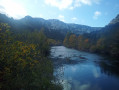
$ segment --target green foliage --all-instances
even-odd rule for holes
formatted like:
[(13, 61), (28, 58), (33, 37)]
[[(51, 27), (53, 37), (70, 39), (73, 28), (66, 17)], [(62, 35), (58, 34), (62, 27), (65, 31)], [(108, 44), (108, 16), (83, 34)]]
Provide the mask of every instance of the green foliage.
[(89, 50), (91, 52), (96, 52), (97, 51), (97, 47), (94, 45), (92, 45)]
[(77, 41), (77, 39), (76, 35), (72, 34), (71, 36), (70, 34), (69, 41), (69, 47), (77, 48), (76, 47), (77, 43), (76, 45)]
[(99, 38), (97, 42), (96, 46), (98, 50), (99, 51), (103, 51), (105, 48), (105, 39), (103, 38)]
[(113, 56), (114, 57), (119, 57), (119, 23), (116, 24), (112, 26), (108, 26), (103, 29), (99, 31), (93, 32), (88, 34), (86, 33), (82, 35), (79, 35), (78, 37), (72, 34), (65, 37), (64, 42), (63, 44), (68, 47), (75, 48), (81, 50), (88, 51), (92, 52), (101, 53)]
[(37, 49), (40, 50), (40, 54), (42, 54), (42, 56), (46, 56), (49, 55), (49, 48), (50, 50), (49, 45), (47, 41), (48, 40), (44, 33), (43, 34), (43, 29), (39, 30), (41, 31), (36, 31), (32, 32), (28, 31), (29, 32), (24, 32), (16, 34), (15, 35), (15, 40), (17, 40), (25, 43), (32, 44), (33, 44), (37, 45)]
[(77, 40), (78, 44), (77, 48), (80, 50), (82, 50), (83, 42), (83, 36), (80, 35), (78, 38), (78, 42)]
[(60, 42), (62, 41), (57, 40), (59, 41), (57, 41), (53, 39), (48, 39), (48, 44), (51, 46), (55, 45), (55, 46), (63, 44)]
[(64, 38), (63, 44), (68, 47), (69, 45), (69, 38), (71, 34), (71, 33), (68, 32), (66, 35), (65, 40)]
[[(20, 37), (20, 33), (17, 37), (17, 34), (12, 35), (9, 30), (10, 27), (6, 24), (2, 23), (0, 25), (0, 89), (3, 90), (20, 90), (22, 89), (27, 90), (25, 89), (32, 90), (55, 90), (55, 88), (56, 88), (60, 89), (61, 87), (52, 83), (54, 77), (53, 76), (53, 67), (52, 62), (48, 59), (49, 47), (46, 36), (43, 34), (42, 30), (39, 32), (27, 33), (29, 34), (23, 33)], [(22, 42), (22, 37), (25, 37)], [(34, 40), (31, 39), (33, 38)], [(26, 38), (25, 36), (26, 35)]]
[[(71, 35), (67, 34), (64, 40), (64, 43), (63, 44), (68, 47), (75, 48), (81, 50), (85, 50), (89, 49), (90, 45), (89, 43), (89, 39), (84, 37), (85, 36), (79, 35), (78, 37), (74, 34), (69, 34)], [(67, 35), (68, 35), (68, 36), (67, 37)]]

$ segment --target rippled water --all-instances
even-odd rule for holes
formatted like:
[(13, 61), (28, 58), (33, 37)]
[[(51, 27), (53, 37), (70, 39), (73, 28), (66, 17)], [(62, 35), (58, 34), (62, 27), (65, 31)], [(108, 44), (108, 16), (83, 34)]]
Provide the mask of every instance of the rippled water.
[(119, 90), (119, 62), (116, 60), (109, 60), (105, 58), (95, 54), (84, 52), (79, 51), (72, 49), (67, 48), (63, 46), (55, 46), (51, 48), (51, 57), (54, 63), (55, 69), (54, 74), (57, 78), (58, 76), (59, 82), (63, 85), (63, 89), (66, 90)]

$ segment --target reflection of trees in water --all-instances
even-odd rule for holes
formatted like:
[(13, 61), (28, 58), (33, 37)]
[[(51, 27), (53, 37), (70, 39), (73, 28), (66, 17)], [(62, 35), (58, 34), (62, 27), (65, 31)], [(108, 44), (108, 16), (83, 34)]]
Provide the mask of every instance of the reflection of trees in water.
[(108, 76), (112, 76), (113, 75), (119, 77), (119, 68), (118, 70), (119, 66), (119, 62), (105, 63), (107, 62), (101, 61), (100, 60), (99, 65), (101, 69), (101, 72), (107, 74)]
[(55, 81), (56, 83), (61, 84), (63, 82), (64, 78), (64, 66), (63, 65), (61, 66), (57, 68), (56, 68), (54, 72), (55, 72), (55, 77), (56, 75)]
[[(72, 83), (72, 80), (70, 80), (68, 79), (68, 76), (65, 77), (64, 75), (65, 67), (64, 65), (61, 66), (55, 70), (55, 71), (56, 74), (55, 75), (56, 76), (56, 79), (55, 79), (57, 83), (61, 84), (63, 88), (63, 90), (72, 90), (71, 83)], [(67, 77), (67, 78), (66, 78)]]

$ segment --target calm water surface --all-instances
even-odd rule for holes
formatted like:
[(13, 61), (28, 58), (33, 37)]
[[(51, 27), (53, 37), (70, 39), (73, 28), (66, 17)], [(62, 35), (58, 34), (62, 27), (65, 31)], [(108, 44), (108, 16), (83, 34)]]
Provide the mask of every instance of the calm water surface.
[(58, 77), (58, 81), (62, 84), (64, 90), (119, 90), (119, 62), (116, 60), (109, 60), (105, 58), (95, 54), (79, 51), (72, 49), (67, 48), (63, 46), (53, 46), (51, 49), (51, 57), (54, 63), (55, 68), (54, 73), (55, 76)]

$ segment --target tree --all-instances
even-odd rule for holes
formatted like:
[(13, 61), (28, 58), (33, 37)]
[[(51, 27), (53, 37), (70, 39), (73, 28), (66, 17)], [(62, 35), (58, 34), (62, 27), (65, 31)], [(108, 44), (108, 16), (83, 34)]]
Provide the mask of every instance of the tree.
[[(7, 24), (2, 24), (4, 23), (0, 24), (0, 90), (22, 90), (20, 89), (28, 90), (32, 89), (39, 90), (55, 90), (55, 88), (60, 89), (60, 86), (58, 86), (53, 83), (52, 82), (54, 77), (53, 76), (53, 65), (52, 63), (47, 56), (47, 52), (49, 52), (49, 47), (48, 45), (46, 36), (44, 35), (42, 31), (37, 33), (36, 32), (30, 33), (26, 33), (22, 32), (22, 34), (19, 34), (19, 38), (20, 41), (17, 40), (18, 38), (16, 34), (14, 34), (12, 35), (8, 29), (9, 29)], [(27, 35), (22, 39), (24, 39), (23, 41), (21, 40), (22, 35)], [(34, 38), (34, 41), (31, 39)], [(13, 39), (14, 38), (16, 39)]]
[(96, 46), (99, 52), (103, 52), (105, 49), (105, 38), (99, 38), (97, 42)]
[(67, 46), (68, 48), (69, 44), (69, 38), (71, 34), (69, 31), (66, 35), (66, 36), (63, 42), (64, 46)]
[(73, 35), (70, 35), (69, 40), (69, 47), (76, 48), (77, 44), (77, 38), (75, 34), (71, 34)]
[(78, 39), (77, 43), (78, 41), (78, 49), (81, 50), (83, 46), (83, 36), (81, 35), (79, 35)]

